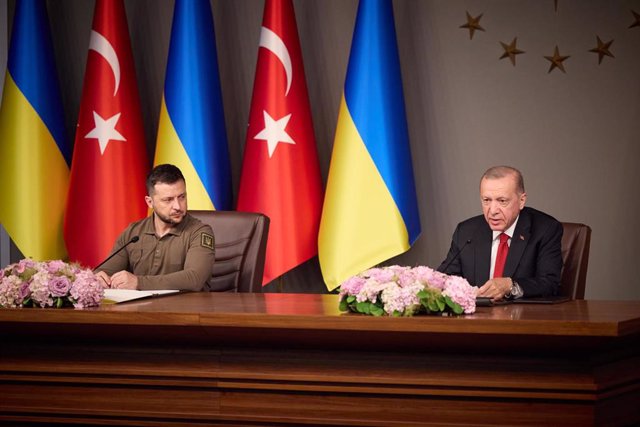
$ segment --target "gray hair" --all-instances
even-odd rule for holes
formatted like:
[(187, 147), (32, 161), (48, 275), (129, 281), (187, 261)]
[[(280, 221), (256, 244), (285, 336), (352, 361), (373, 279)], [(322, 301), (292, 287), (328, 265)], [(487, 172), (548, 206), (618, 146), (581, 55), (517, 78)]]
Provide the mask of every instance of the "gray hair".
[(519, 170), (513, 167), (509, 166), (493, 166), (486, 171), (482, 176), (481, 181), (486, 178), (487, 179), (498, 179), (506, 177), (511, 175), (515, 177), (516, 181), (516, 189), (518, 194), (523, 194), (525, 191), (524, 182), (522, 174)]

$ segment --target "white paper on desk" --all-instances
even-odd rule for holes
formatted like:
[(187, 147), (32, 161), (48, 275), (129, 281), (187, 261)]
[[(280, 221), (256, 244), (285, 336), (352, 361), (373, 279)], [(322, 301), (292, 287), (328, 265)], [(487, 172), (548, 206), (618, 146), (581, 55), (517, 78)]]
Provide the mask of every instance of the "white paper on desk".
[(105, 289), (103, 303), (108, 304), (120, 303), (133, 300), (164, 295), (172, 294), (180, 292), (179, 290), (140, 290), (118, 289)]

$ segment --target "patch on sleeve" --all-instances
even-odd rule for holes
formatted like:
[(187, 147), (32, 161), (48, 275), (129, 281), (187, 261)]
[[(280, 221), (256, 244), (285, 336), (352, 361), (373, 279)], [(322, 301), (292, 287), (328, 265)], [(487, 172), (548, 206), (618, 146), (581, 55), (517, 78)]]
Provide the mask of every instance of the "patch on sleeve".
[(214, 237), (210, 234), (203, 232), (201, 234), (201, 246), (214, 250)]

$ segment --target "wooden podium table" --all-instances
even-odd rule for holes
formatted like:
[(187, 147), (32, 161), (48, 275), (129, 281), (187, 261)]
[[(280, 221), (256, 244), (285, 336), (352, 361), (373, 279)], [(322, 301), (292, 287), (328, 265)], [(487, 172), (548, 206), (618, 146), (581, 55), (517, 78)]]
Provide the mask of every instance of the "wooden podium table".
[(481, 308), (471, 316), (453, 317), (378, 318), (339, 313), (337, 295), (188, 293), (84, 310), (62, 309), (0, 309), (0, 423), (11, 425), (37, 425), (234, 426), (325, 425), (380, 426), (455, 425), (554, 425), (571, 426), (640, 424), (640, 302), (575, 301), (556, 305), (511, 305)]

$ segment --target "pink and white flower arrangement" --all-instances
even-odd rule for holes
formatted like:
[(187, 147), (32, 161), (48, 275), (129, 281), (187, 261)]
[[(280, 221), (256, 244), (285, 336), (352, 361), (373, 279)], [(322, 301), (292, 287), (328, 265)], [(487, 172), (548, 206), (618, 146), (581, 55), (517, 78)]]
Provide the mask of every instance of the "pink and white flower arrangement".
[(29, 307), (51, 307), (58, 308), (72, 306), (79, 309), (90, 307), (99, 306), (104, 296), (104, 290), (99, 280), (91, 270), (82, 268), (76, 264), (71, 264), (58, 260), (39, 262), (29, 259), (25, 259), (0, 270), (0, 307), (6, 308)]
[(454, 276), (450, 276), (425, 266), (412, 267), (396, 266), (372, 268), (348, 279), (339, 286), (340, 311), (350, 311), (377, 316), (385, 315), (394, 316), (411, 316), (422, 313), (433, 314), (447, 313), (460, 314), (469, 314), (475, 312), (477, 288), (470, 285), (465, 278)]

